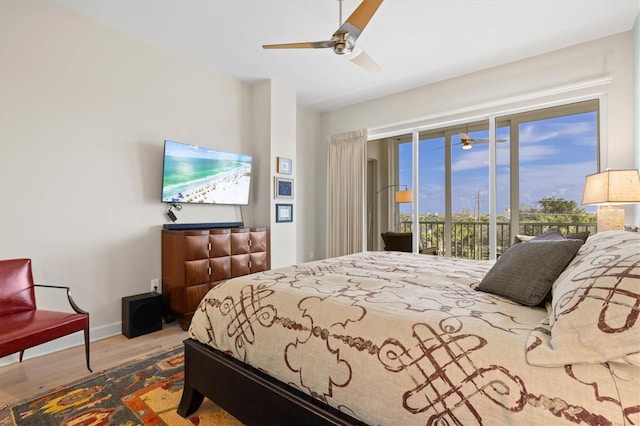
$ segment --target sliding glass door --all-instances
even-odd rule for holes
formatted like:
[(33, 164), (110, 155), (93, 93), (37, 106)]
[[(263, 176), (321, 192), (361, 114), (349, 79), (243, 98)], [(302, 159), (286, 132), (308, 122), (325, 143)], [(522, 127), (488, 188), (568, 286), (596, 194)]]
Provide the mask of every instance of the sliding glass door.
[(418, 204), (419, 222), (420, 247), (424, 249), (434, 247), (440, 255), (444, 253), (445, 239), (445, 224), (448, 198), (446, 181), (447, 175), (445, 170), (448, 140), (442, 131), (419, 134), (419, 164), (417, 200)]
[[(369, 249), (381, 249), (376, 233), (382, 229), (411, 233), (417, 223), (421, 249), (435, 247), (439, 255), (478, 259), (490, 259), (493, 253), (498, 256), (511, 245), (518, 234), (536, 235), (551, 227), (559, 227), (565, 232), (595, 230), (594, 214), (580, 206), (584, 176), (598, 171), (598, 101), (594, 100), (529, 112), (458, 123), (417, 132), (417, 151), (412, 145), (412, 133), (372, 142), (377, 180), (369, 182), (378, 188), (406, 186), (413, 191), (418, 213), (414, 217), (412, 205), (395, 203), (392, 190), (378, 189), (375, 196), (370, 188), (370, 217), (377, 227), (370, 228), (369, 237), (374, 239)], [(413, 188), (413, 158), (417, 153), (417, 188)], [(490, 128), (495, 128), (495, 136), (490, 135)]]
[(514, 115), (508, 118), (517, 130), (516, 135), (518, 146), (518, 174), (512, 178), (518, 188), (517, 194), (518, 202), (511, 208), (518, 213), (514, 218), (514, 233), (528, 235), (536, 235), (552, 227), (559, 228), (564, 232), (595, 231), (595, 207), (581, 207), (585, 176), (598, 172), (598, 101), (590, 101)]

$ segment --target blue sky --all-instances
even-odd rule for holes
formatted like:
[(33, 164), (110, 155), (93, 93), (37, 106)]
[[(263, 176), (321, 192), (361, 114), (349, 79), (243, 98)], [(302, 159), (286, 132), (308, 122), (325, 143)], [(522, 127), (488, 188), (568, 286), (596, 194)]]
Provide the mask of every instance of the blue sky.
[(248, 162), (252, 162), (252, 157), (248, 155), (226, 152), (210, 148), (166, 140), (165, 143), (165, 155), (176, 157), (206, 158), (210, 159), (225, 160)]
[[(543, 198), (553, 196), (575, 201), (588, 211), (595, 211), (594, 207), (581, 205), (585, 176), (597, 172), (596, 149), (597, 115), (593, 112), (520, 124), (520, 204), (538, 208), (537, 201)], [(469, 150), (463, 150), (459, 144), (459, 133), (452, 137), (452, 203), (454, 212), (467, 208), (472, 213), (476, 211), (478, 196), (480, 199), (480, 212), (488, 215), (488, 144), (477, 143)], [(444, 138), (420, 141), (419, 213), (444, 213), (445, 194), (444, 189)], [(497, 138), (508, 140), (497, 145), (498, 214), (504, 214), (509, 206), (509, 127), (497, 129)], [(401, 144), (400, 153), (399, 184), (407, 184), (411, 189), (411, 143)], [(472, 138), (481, 139), (488, 138), (488, 131), (468, 132)], [(410, 213), (410, 204), (403, 204), (400, 212)]]

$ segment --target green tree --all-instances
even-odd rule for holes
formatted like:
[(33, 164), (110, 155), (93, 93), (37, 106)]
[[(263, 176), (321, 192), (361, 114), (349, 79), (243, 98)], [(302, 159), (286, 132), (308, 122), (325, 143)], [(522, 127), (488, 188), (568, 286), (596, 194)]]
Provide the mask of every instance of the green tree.
[(544, 213), (563, 214), (580, 214), (585, 213), (584, 209), (579, 208), (577, 202), (570, 200), (566, 200), (562, 198), (548, 197), (540, 200), (538, 203), (541, 207), (540, 211)]
[(521, 221), (544, 223), (552, 222), (571, 223), (590, 223), (594, 221), (594, 215), (585, 211), (582, 207), (581, 209), (575, 200), (567, 200), (563, 198), (550, 197), (546, 197), (538, 201), (540, 208), (525, 208), (521, 209)]

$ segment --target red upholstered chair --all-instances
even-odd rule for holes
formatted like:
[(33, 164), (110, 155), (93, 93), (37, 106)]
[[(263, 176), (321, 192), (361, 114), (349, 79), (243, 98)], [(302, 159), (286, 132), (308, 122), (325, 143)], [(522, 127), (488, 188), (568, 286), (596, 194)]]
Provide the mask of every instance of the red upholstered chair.
[[(18, 352), (22, 363), (24, 350), (61, 337), (80, 331), (84, 331), (86, 359), (87, 367), (91, 372), (89, 357), (89, 314), (78, 307), (71, 297), (69, 287), (33, 284), (31, 259), (13, 259), (0, 261), (0, 358)], [(68, 300), (75, 313), (58, 312), (37, 309), (34, 290), (36, 286), (66, 290)]]

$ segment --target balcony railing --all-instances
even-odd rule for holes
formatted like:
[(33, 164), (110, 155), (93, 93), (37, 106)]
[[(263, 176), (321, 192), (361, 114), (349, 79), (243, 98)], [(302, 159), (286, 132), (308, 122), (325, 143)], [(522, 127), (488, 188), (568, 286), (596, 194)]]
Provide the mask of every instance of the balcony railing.
[[(451, 237), (451, 253), (446, 253), (445, 234), (445, 221), (419, 221), (421, 247), (438, 247), (438, 254), (471, 259), (489, 259), (489, 223), (468, 221), (460, 222), (452, 222)], [(552, 228), (558, 228), (563, 234), (587, 231), (595, 234), (596, 228), (596, 223), (560, 223), (520, 222), (518, 235), (538, 235)], [(512, 241), (509, 222), (497, 222), (497, 253), (500, 254), (510, 246)], [(400, 223), (400, 232), (412, 232), (412, 222), (404, 221)]]

